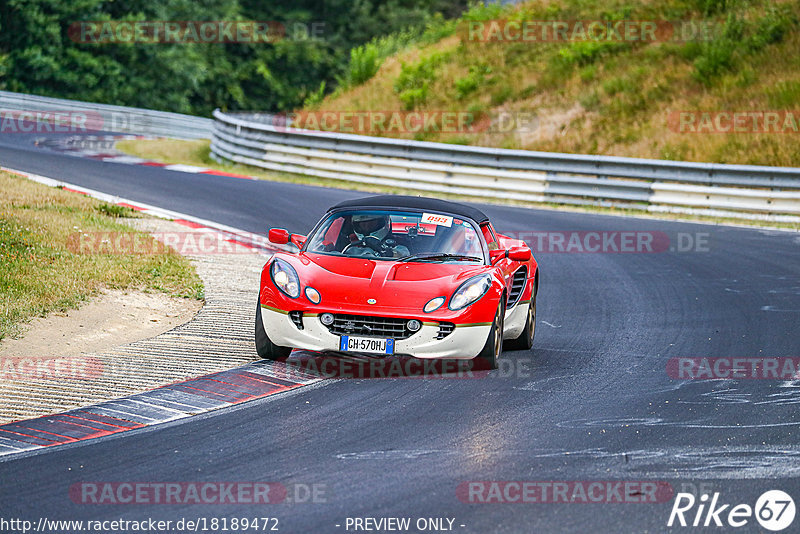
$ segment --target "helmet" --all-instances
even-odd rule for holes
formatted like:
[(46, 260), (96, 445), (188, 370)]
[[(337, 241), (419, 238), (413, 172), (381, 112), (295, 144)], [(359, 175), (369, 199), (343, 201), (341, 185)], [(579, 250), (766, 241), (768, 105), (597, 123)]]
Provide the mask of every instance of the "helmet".
[(390, 219), (388, 215), (374, 214), (357, 214), (352, 216), (352, 222), (354, 231), (361, 236), (373, 236), (380, 239), (384, 239), (389, 234), (390, 226)]

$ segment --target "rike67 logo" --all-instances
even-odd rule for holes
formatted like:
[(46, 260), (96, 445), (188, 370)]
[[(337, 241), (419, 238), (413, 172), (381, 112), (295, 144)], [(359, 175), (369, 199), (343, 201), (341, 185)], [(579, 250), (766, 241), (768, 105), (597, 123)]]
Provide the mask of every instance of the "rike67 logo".
[(709, 494), (702, 494), (698, 500), (692, 493), (677, 493), (668, 521), (666, 526), (721, 527), (741, 527), (749, 524), (754, 516), (760, 527), (770, 531), (782, 531), (793, 523), (796, 511), (795, 504), (791, 496), (780, 490), (771, 490), (765, 492), (757, 499), (754, 507), (743, 503), (734, 505), (720, 501), (720, 492), (715, 492), (709, 501)]

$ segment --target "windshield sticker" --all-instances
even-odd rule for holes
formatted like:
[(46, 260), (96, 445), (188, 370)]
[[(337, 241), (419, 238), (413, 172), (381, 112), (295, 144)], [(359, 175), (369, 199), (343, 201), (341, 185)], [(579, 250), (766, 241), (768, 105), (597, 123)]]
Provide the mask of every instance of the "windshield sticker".
[(453, 222), (453, 217), (437, 214), (427, 213), (423, 213), (421, 221), (423, 223), (428, 223), (447, 227), (451, 227)]
[(409, 234), (433, 236), (436, 234), (436, 225), (432, 224), (413, 224), (402, 222), (392, 222), (392, 233), (397, 234)]

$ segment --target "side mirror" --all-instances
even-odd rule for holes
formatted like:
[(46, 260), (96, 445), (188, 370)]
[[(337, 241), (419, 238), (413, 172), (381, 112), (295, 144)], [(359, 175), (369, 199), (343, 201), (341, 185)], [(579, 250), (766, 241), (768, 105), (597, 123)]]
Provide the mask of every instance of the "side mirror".
[(513, 261), (527, 261), (531, 259), (532, 255), (531, 250), (527, 247), (513, 247), (507, 250), (494, 250), (490, 251), (490, 260), (491, 264), (494, 264), (501, 259), (507, 258)]
[(290, 239), (290, 234), (287, 230), (279, 228), (271, 228), (268, 233), (268, 240), (272, 243), (280, 245), (284, 245), (288, 243)]
[(492, 265), (494, 264), (501, 259), (506, 257), (506, 251), (504, 250), (490, 250), (489, 253), (490, 258), (490, 262)]
[(519, 247), (513, 247), (507, 251), (507, 257), (513, 261), (518, 261), (522, 262), (527, 261), (531, 259), (532, 255), (530, 248), (521, 246)]
[(302, 248), (306, 241), (307, 237), (299, 234), (291, 234), (290, 239), (291, 243), (298, 247), (298, 249)]

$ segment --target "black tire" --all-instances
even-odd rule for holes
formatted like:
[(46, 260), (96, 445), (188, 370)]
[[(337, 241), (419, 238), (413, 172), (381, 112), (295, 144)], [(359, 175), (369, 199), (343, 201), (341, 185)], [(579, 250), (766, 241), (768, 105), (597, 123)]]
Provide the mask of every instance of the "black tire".
[(510, 350), (530, 350), (532, 347), (535, 334), (536, 318), (536, 294), (534, 293), (528, 307), (528, 313), (525, 326), (522, 332), (517, 338), (506, 341), (506, 347)]
[(503, 323), (505, 311), (504, 299), (501, 298), (496, 312), (488, 338), (482, 350), (477, 357), (489, 369), (498, 369), (498, 361), (502, 353), (503, 343)]
[(263, 359), (275, 360), (288, 357), (292, 349), (289, 347), (283, 347), (275, 345), (269, 338), (264, 330), (261, 311), (261, 306), (258, 302), (257, 307), (255, 323), (255, 343), (258, 356)]

